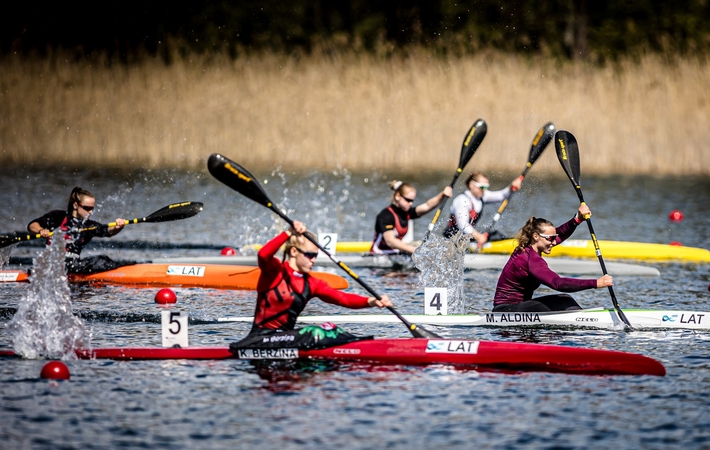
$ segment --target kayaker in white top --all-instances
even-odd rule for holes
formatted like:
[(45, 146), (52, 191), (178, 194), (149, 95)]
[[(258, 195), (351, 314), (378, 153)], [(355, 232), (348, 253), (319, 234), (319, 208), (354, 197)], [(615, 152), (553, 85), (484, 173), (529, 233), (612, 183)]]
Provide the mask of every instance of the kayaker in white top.
[(519, 190), (522, 184), (522, 177), (517, 177), (505, 189), (494, 191), (489, 190), (490, 182), (487, 176), (482, 172), (472, 172), (466, 180), (467, 190), (463, 193), (454, 198), (450, 209), (451, 215), (444, 233), (445, 237), (450, 238), (460, 230), (463, 234), (468, 235), (480, 245), (488, 241), (489, 236), (488, 232), (478, 232), (474, 227), (480, 216), (485, 203), (499, 203), (510, 197), (511, 190)]

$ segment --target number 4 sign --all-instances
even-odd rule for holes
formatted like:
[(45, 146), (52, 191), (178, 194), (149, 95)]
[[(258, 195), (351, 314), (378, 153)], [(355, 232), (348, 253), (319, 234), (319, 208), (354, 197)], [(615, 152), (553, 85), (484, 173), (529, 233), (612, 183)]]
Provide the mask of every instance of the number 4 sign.
[(187, 315), (183, 315), (178, 311), (161, 311), (162, 333), (162, 347), (173, 347), (177, 345), (183, 348), (188, 347), (188, 319)]
[(447, 309), (448, 307), (447, 300), (447, 288), (425, 288), (424, 298), (425, 302), (424, 309), (426, 315), (448, 315)]

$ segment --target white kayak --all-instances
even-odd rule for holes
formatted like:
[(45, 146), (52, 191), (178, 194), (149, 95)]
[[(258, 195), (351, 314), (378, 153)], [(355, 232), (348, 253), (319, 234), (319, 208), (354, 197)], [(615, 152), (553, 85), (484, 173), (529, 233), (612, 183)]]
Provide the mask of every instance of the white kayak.
[[(621, 329), (625, 328), (613, 308), (598, 308), (572, 311), (542, 312), (533, 312), (527, 313), (517, 312), (503, 313), (487, 312), (479, 314), (447, 315), (403, 315), (407, 320), (414, 324), (445, 326), (473, 326), (506, 327), (514, 326), (537, 327), (549, 326), (575, 328)], [(623, 311), (634, 329), (671, 329), (710, 330), (710, 312), (702, 312), (667, 310), (624, 309)], [(299, 316), (298, 323), (319, 323), (330, 322), (338, 324), (385, 323), (399, 323), (399, 319), (392, 314), (345, 314), (341, 315), (327, 315)], [(252, 322), (253, 318), (249, 316), (219, 317), (220, 322)]]
[[(386, 268), (393, 269), (414, 268), (411, 258), (402, 256), (370, 255), (348, 255), (336, 256), (339, 260), (349, 267)], [(566, 275), (601, 276), (602, 272), (598, 261), (566, 258), (545, 259), (551, 269), (557, 273)], [(257, 265), (256, 256), (206, 256), (204, 257), (180, 257), (153, 259), (152, 263), (169, 264), (211, 264), (253, 266)], [(501, 270), (509, 259), (508, 255), (484, 254), (466, 254), (464, 258), (464, 269), (487, 270)], [(607, 271), (614, 276), (646, 276), (655, 277), (661, 275), (657, 268), (643, 265), (613, 262), (606, 262)], [(327, 256), (321, 255), (316, 259), (316, 266), (323, 267), (336, 267), (335, 263)]]

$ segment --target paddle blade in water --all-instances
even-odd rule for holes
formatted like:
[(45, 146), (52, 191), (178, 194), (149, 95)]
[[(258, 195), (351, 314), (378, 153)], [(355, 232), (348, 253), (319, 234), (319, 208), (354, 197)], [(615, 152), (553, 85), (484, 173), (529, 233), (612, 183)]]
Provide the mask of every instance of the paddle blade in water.
[(208, 168), (210, 173), (219, 181), (250, 199), (268, 208), (272, 209), (272, 203), (261, 186), (247, 170), (233, 161), (219, 154), (212, 154), (208, 160)]
[(196, 215), (203, 210), (203, 203), (197, 202), (181, 202), (166, 206), (144, 218), (142, 221), (145, 222), (157, 223), (162, 222), (179, 220), (195, 216)]
[(529, 169), (542, 154), (554, 136), (555, 127), (552, 122), (547, 122), (538, 132), (532, 142), (527, 165)]
[(578, 145), (574, 136), (566, 130), (560, 130), (555, 133), (555, 147), (558, 158), (565, 172), (575, 188), (579, 190), (580, 184), (580, 163)]
[(482, 142), (487, 132), (487, 123), (482, 119), (478, 119), (469, 130), (464, 139), (462, 146), (458, 171), (460, 173), (474, 154)]

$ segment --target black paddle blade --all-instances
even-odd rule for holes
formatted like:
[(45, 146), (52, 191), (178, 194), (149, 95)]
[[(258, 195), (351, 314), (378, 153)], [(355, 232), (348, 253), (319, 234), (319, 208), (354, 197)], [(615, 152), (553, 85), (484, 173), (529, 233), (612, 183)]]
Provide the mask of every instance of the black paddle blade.
[(570, 133), (564, 130), (560, 130), (555, 133), (555, 146), (558, 159), (571, 182), (576, 189), (580, 189), (580, 165), (578, 145), (574, 136)]
[(0, 235), (0, 248), (6, 247), (11, 245), (19, 241), (16, 236)]
[(233, 161), (219, 154), (212, 154), (208, 160), (208, 170), (219, 181), (248, 198), (268, 208), (273, 209), (273, 204), (262, 187), (246, 169)]
[(462, 146), (458, 170), (459, 174), (463, 169), (474, 154), (482, 142), (487, 132), (487, 123), (482, 119), (478, 119), (471, 127), (465, 137)]
[(144, 218), (142, 221), (145, 222), (155, 223), (179, 220), (195, 216), (196, 215), (203, 210), (203, 203), (197, 202), (181, 202), (166, 206)]
[(554, 124), (551, 122), (547, 122), (538, 132), (532, 142), (527, 165), (528, 168), (532, 166), (536, 160), (540, 157), (552, 139), (554, 134), (555, 128)]

